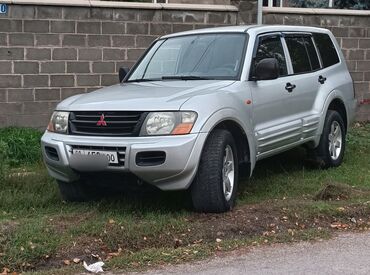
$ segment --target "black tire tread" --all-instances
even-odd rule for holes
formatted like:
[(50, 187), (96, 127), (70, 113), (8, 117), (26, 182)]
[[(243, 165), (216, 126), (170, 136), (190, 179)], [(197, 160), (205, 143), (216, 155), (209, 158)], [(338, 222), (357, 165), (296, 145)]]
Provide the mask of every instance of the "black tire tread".
[[(319, 145), (313, 150), (312, 154), (316, 159), (319, 164), (320, 168), (325, 169), (332, 167), (337, 167), (341, 165), (344, 156), (346, 139), (345, 131), (345, 127), (342, 116), (335, 110), (328, 110), (325, 120), (324, 125), (323, 131), (320, 140)], [(327, 140), (329, 133), (331, 124), (335, 119), (340, 125), (342, 132), (343, 136), (342, 143), (342, 149), (340, 157), (336, 160), (332, 160), (329, 154), (328, 145), (328, 140)]]
[(233, 196), (228, 203), (224, 198), (222, 182), (222, 162), (224, 151), (224, 144), (226, 140), (233, 147), (235, 167), (234, 192), (234, 198), (237, 189), (238, 171), (237, 159), (234, 139), (229, 131), (221, 129), (216, 129), (209, 136), (203, 150), (196, 177), (192, 185), (191, 190), (193, 205), (196, 211), (201, 212), (210, 212), (219, 213), (227, 211), (233, 207), (234, 201)]

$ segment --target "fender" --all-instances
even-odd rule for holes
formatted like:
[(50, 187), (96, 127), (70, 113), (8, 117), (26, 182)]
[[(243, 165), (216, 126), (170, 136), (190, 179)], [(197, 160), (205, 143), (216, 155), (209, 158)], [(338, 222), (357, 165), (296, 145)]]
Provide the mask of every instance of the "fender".
[(250, 156), (249, 157), (251, 166), (250, 177), (252, 174), (252, 172), (255, 166), (256, 160), (256, 151), (255, 142), (253, 134), (253, 129), (251, 121), (247, 118), (243, 121), (239, 119), (241, 113), (232, 108), (224, 108), (217, 111), (210, 116), (206, 121), (201, 128), (200, 132), (209, 134), (216, 126), (225, 121), (232, 121), (238, 124), (243, 131), (246, 135), (249, 147)]

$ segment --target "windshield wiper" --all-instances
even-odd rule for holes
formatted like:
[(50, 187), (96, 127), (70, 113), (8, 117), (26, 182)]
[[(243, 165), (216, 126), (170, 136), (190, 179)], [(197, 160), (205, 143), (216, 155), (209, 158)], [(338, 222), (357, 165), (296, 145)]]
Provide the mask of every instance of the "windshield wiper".
[(125, 82), (144, 82), (155, 81), (159, 81), (162, 79), (158, 78), (140, 78), (136, 79), (128, 80)]
[(162, 76), (162, 80), (212, 80), (215, 78), (206, 77), (196, 76), (188, 75), (176, 76), (178, 75), (175, 75), (171, 76)]
[(199, 76), (195, 76), (187, 75), (189, 76), (184, 75), (186, 76), (164, 76), (160, 78), (141, 78), (129, 80), (125, 81), (128, 82), (148, 82), (153, 81), (170, 80), (212, 80), (215, 78), (203, 77)]

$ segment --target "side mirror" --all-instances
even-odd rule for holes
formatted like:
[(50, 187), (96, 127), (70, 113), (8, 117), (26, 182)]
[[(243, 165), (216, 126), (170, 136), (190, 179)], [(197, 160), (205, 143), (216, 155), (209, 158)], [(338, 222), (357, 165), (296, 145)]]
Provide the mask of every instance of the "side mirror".
[(119, 82), (121, 83), (125, 77), (128, 73), (130, 69), (126, 67), (120, 67), (119, 72)]
[(279, 77), (279, 65), (277, 59), (273, 58), (265, 58), (258, 62), (256, 66), (255, 67), (253, 80), (268, 80), (275, 79)]

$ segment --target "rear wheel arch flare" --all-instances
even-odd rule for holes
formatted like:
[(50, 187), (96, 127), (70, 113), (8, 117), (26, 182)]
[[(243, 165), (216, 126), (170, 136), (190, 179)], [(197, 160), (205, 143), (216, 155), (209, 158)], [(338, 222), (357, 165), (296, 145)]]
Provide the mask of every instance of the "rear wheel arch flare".
[(343, 120), (345, 126), (345, 130), (347, 133), (348, 122), (347, 117), (347, 113), (345, 105), (341, 99), (337, 98), (336, 98), (332, 100), (328, 107), (328, 111), (329, 110), (337, 111), (339, 113)]

